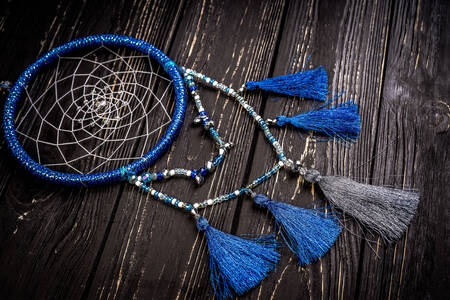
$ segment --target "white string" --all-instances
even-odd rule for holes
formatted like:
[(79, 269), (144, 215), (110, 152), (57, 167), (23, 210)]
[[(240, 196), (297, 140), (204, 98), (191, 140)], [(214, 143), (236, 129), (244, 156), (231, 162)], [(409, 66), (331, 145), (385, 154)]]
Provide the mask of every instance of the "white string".
[[(49, 82), (42, 93), (34, 96), (36, 88), (32, 85), (25, 88), (25, 100), (23, 108), (16, 120), (16, 131), (23, 145), (31, 145), (37, 162), (48, 167), (64, 171), (71, 170), (80, 174), (97, 172), (108, 165), (108, 169), (116, 168), (118, 163), (123, 165), (143, 156), (157, 140), (157, 135), (162, 133), (162, 129), (170, 123), (171, 117), (168, 111), (171, 106), (172, 81), (154, 70), (153, 61), (146, 55), (134, 55), (122, 56), (113, 50), (103, 45), (82, 56), (59, 57)], [(133, 147), (138, 147), (134, 156), (128, 153)], [(35, 79), (36, 86), (43, 83), (37, 79)], [(112, 161), (114, 166), (109, 166)], [(57, 169), (63, 167), (67, 169)]]

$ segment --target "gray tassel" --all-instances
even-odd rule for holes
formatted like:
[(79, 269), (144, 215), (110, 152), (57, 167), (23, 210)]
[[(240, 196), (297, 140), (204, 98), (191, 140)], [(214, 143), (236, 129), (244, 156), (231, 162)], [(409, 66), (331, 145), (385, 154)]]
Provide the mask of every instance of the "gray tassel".
[(334, 176), (322, 176), (317, 170), (311, 169), (312, 170), (301, 169), (300, 173), (306, 181), (318, 184), (328, 200), (332, 204), (361, 222), (365, 226), (381, 235), (386, 241), (391, 242), (400, 239), (415, 214), (419, 201), (419, 193), (417, 192), (371, 185), (359, 183), (344, 177)]

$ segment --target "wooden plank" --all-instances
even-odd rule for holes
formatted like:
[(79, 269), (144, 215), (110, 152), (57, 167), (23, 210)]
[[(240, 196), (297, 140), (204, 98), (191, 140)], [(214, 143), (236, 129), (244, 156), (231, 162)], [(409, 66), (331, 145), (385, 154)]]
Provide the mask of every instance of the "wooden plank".
[[(43, 13), (50, 10), (51, 4), (45, 5), (28, 6), (28, 9), (22, 9), (20, 14), (16, 13), (21, 9), (20, 4), (13, 2), (4, 5), (0, 19), (0, 49), (4, 56), (10, 58), (10, 60), (0, 60), (0, 72), (2, 80), (9, 78), (16, 78), (26, 66), (26, 61), (33, 61), (39, 50), (39, 40), (42, 36), (45, 29), (51, 24), (51, 16)], [(0, 226), (0, 236), (2, 243), (16, 228), (17, 214), (11, 213), (13, 209), (17, 209), (24, 210), (24, 207), (20, 208), (5, 207), (0, 210), (0, 215), (2, 222), (2, 226)], [(0, 166), (2, 170), (14, 170), (15, 162), (10, 160), (9, 154), (4, 143), (2, 133), (2, 143), (0, 161)], [(8, 183), (12, 171), (8, 172), (0, 172), (0, 193), (2, 194)], [(31, 31), (20, 30), (28, 26), (24, 24), (30, 24)], [(40, 19), (32, 17), (38, 15), (43, 15)], [(12, 61), (19, 62), (14, 64), (9, 63)], [(32, 41), (33, 45), (27, 43)], [(14, 14), (13, 18), (9, 17)]]
[[(213, 294), (209, 279), (209, 263), (203, 235), (199, 234), (191, 217), (142, 194), (132, 187), (126, 187), (92, 286), (90, 298), (144, 298), (209, 299)], [(220, 1), (188, 2), (171, 53), (176, 62), (198, 70), (220, 81), (231, 83), (236, 89), (250, 76), (268, 74), (273, 56), (284, 8), (283, 2), (266, 2), (252, 1), (235, 3), (232, 7)], [(167, 183), (154, 185), (184, 201), (192, 202), (209, 198), (232, 190), (240, 186), (244, 180), (246, 163), (249, 159), (249, 152), (255, 127), (253, 122), (230, 100), (211, 91), (200, 89), (204, 104), (225, 140), (233, 141), (236, 145), (221, 167), (200, 187), (184, 179), (172, 179)], [(192, 128), (189, 123), (195, 115), (191, 104), (183, 130), (171, 151), (156, 164), (156, 169), (179, 167), (199, 168), (217, 152), (213, 142), (198, 128)], [(212, 225), (226, 232), (232, 232), (233, 218), (238, 201), (232, 202), (208, 209), (204, 212)], [(244, 232), (238, 230), (238, 234), (259, 232), (258, 227)], [(262, 103), (256, 94), (250, 98), (253, 103)]]
[[(275, 67), (272, 75), (288, 74), (310, 68), (311, 65), (322, 65), (329, 70), (334, 62), (334, 55), (337, 32), (328, 32), (329, 28), (336, 31), (339, 24), (325, 24), (320, 18), (337, 22), (342, 11), (333, 6), (324, 8), (318, 1), (307, 1), (290, 3), (276, 61)], [(271, 273), (266, 281), (256, 291), (249, 294), (249, 298), (274, 299), (320, 299), (320, 291), (326, 287), (330, 260), (326, 259), (310, 266), (304, 267), (297, 266), (298, 260), (285, 246), (281, 252), (283, 256), (275, 272)], [(307, 206), (313, 199), (310, 188), (303, 188), (302, 183), (285, 171), (281, 171), (278, 175), (256, 188), (254, 192), (266, 194), (276, 200), (290, 203), (294, 205)], [(314, 165), (314, 160), (317, 147), (315, 142), (303, 139), (292, 129), (280, 129), (274, 128), (273, 131), (289, 157), (302, 160), (306, 165)], [(263, 115), (266, 119), (282, 114), (291, 115), (301, 111), (310, 109), (313, 105), (313, 101), (290, 98), (274, 95), (268, 95), (265, 100), (265, 105)], [(239, 222), (239, 230), (248, 230), (256, 226), (266, 231), (272, 231), (273, 222), (270, 213), (258, 207), (248, 199), (243, 199)], [(268, 145), (260, 131), (257, 138), (252, 167), (248, 181), (269, 169), (277, 160), (272, 149)], [(319, 38), (324, 35), (328, 37), (325, 42), (327, 47), (317, 47)], [(298, 17), (298, 12), (305, 12), (305, 17)], [(305, 68), (305, 62), (311, 54), (311, 58)]]
[[(420, 299), (441, 297), (449, 278), (436, 268), (430, 267), (438, 261), (447, 267), (449, 261), (444, 249), (449, 247), (442, 243), (448, 235), (448, 229), (434, 222), (441, 219), (442, 224), (448, 223), (448, 216), (444, 215), (446, 204), (441, 195), (448, 195), (448, 163), (447, 150), (449, 146), (448, 116), (448, 84), (443, 84), (448, 76), (448, 67), (442, 67), (442, 63), (448, 58), (449, 46), (448, 41), (449, 33), (448, 12), (440, 1), (412, 1), (410, 2), (394, 2), (392, 6), (384, 76), (374, 153), (378, 155), (374, 161), (373, 170), (374, 182), (408, 188), (419, 188), (422, 194), (418, 214), (402, 240), (389, 247), (381, 245), (375, 253), (366, 247), (364, 251), (361, 266), (360, 288), (358, 292), (360, 298), (383, 298), (388, 299), (399, 298), (403, 299), (414, 298)], [(443, 169), (442, 162), (447, 162)]]
[[(4, 298), (50, 298), (79, 298), (90, 283), (89, 273), (96, 268), (97, 258), (104, 245), (104, 237), (109, 228), (122, 189), (120, 184), (97, 188), (81, 189), (47, 184), (32, 177), (11, 160), (9, 155), (2, 155), (2, 165), (7, 165), (12, 171), (8, 173), (3, 173), (5, 186), (2, 196), (2, 228), (6, 228), (2, 235), (2, 250), (0, 254), (0, 267), (8, 272), (2, 272), (0, 294)], [(117, 32), (123, 34), (130, 34), (147, 40), (158, 46), (167, 48), (172, 32), (176, 26), (178, 4), (172, 5), (166, 2), (146, 3), (136, 1), (132, 3), (56, 3), (52, 4), (54, 16), (47, 22), (41, 21), (46, 26), (39, 29), (46, 34), (22, 42), (22, 48), (29, 44), (40, 45), (39, 54), (59, 44), (76, 37), (102, 32)], [(31, 6), (28, 10), (24, 10), (25, 3), (13, 3), (9, 16), (5, 20), (6, 28), (14, 28), (15, 16), (31, 17), (33, 21), (37, 11)], [(22, 69), (36, 57), (35, 52), (27, 55), (30, 61), (21, 60), (19, 53), (16, 60), (9, 60), (10, 70), (5, 75), (21, 72), (14, 63), (20, 60), (24, 66), (19, 65)], [(113, 12), (102, 18), (96, 17), (99, 11)], [(14, 29), (11, 29), (9, 39), (15, 40)], [(130, 17), (137, 18), (140, 22), (130, 23)], [(140, 25), (150, 23), (144, 32)], [(25, 31), (24, 35), (33, 35), (33, 30)]]
[[(281, 51), (277, 59), (275, 74), (282, 74), (300, 70), (310, 48), (321, 49), (313, 58), (316, 66), (320, 64), (329, 65), (328, 70), (334, 69), (334, 74), (330, 71), (330, 82), (334, 91), (346, 91), (345, 98), (352, 98), (359, 104), (363, 123), (363, 128), (360, 141), (350, 148), (330, 142), (326, 143), (316, 143), (310, 140), (301, 141), (292, 129), (277, 130), (284, 149), (289, 149), (296, 160), (300, 158), (307, 165), (317, 168), (326, 174), (337, 174), (349, 176), (359, 181), (377, 184), (396, 184), (397, 174), (409, 176), (404, 170), (412, 170), (409, 160), (398, 160), (396, 156), (382, 157), (389, 141), (377, 142), (378, 131), (388, 132), (388, 128), (383, 126), (380, 130), (379, 121), (385, 110), (381, 104), (383, 97), (383, 81), (386, 70), (387, 46), (390, 41), (389, 31), (395, 19), (392, 13), (392, 4), (383, 2), (358, 2), (348, 1), (345, 5), (321, 4), (318, 24), (300, 26), (294, 20), (291, 28), (302, 28), (301, 33), (295, 36), (294, 30), (288, 30), (290, 22), (288, 22), (285, 31), (290, 42), (280, 47)], [(379, 267), (366, 269), (368, 265), (374, 265), (367, 260), (368, 253), (377, 248), (377, 244), (362, 243), (358, 237), (366, 233), (350, 223), (346, 223), (347, 230), (343, 233), (329, 253), (317, 263), (305, 268), (293, 268), (285, 261), (280, 264), (281, 272), (276, 286), (270, 290), (277, 290), (276, 297), (285, 298), (304, 289), (304, 294), (297, 295), (298, 298), (351, 298), (360, 297), (365, 299), (382, 298), (388, 297), (388, 293), (383, 294), (386, 286), (386, 270)], [(293, 204), (307, 206), (313, 200), (323, 198), (320, 194), (314, 193), (311, 187), (284, 174), (280, 174), (276, 179), (264, 185), (259, 191), (266, 192), (275, 199), (287, 201)], [(279, 114), (292, 114), (310, 109), (311, 105), (293, 100), (269, 101), (264, 112), (265, 117), (272, 118)], [(253, 226), (261, 212), (244, 203), (241, 214), (240, 226), (247, 228)], [(263, 162), (271, 153), (260, 134), (256, 149), (265, 149), (255, 153), (255, 161)], [(253, 164), (252, 177), (268, 168), (274, 161), (269, 161), (262, 164)], [(378, 168), (372, 165), (381, 161), (389, 161), (398, 165), (400, 172), (393, 170), (389, 167)], [(408, 125), (401, 122), (395, 130), (408, 131)], [(392, 249), (390, 254), (380, 261), (392, 261)], [(401, 146), (393, 151), (398, 154), (405, 150)], [(374, 276), (384, 279), (379, 282), (373, 282)], [(402, 28), (406, 27), (401, 21), (396, 25)], [(291, 255), (288, 263), (296, 258)], [(361, 284), (371, 282), (367, 287)], [(317, 35), (317, 45), (313, 40)], [(411, 20), (411, 13), (406, 16)], [(401, 117), (408, 116), (404, 112)], [(298, 288), (305, 285), (306, 289)], [(334, 23), (328, 24), (331, 19)], [(309, 9), (314, 10), (310, 4)]]

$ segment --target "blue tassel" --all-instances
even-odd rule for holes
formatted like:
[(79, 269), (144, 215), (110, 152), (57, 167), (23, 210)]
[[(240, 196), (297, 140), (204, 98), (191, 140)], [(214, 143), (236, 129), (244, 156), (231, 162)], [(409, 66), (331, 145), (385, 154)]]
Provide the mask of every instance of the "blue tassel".
[(344, 103), (331, 106), (327, 103), (308, 112), (298, 114), (290, 117), (281, 115), (276, 118), (275, 125), (282, 126), (289, 124), (304, 130), (313, 130), (327, 135), (331, 137), (336, 137), (345, 141), (353, 141), (359, 137), (361, 123), (357, 105), (351, 101), (348, 101)]
[(211, 281), (215, 292), (219, 299), (232, 298), (233, 294), (242, 295), (260, 283), (274, 267), (279, 260), (280, 255), (276, 250), (275, 234), (263, 236), (255, 239), (244, 239), (218, 230), (209, 225), (208, 221), (202, 217), (198, 217), (197, 222), (197, 228), (205, 233), (209, 250), (210, 260)]
[(250, 90), (254, 90), (258, 89), (271, 92), (292, 96), (312, 99), (325, 100), (328, 93), (328, 79), (326, 71), (323, 67), (318, 67), (318, 68), (297, 73), (270, 78), (260, 81), (248, 81), (245, 85), (246, 89)]
[(300, 265), (306, 265), (315, 261), (326, 253), (335, 242), (340, 233), (341, 228), (337, 221), (337, 217), (333, 214), (326, 214), (317, 210), (305, 209), (277, 201), (273, 201), (264, 195), (258, 194), (254, 196), (254, 200), (258, 205), (268, 208), (274, 217), (276, 226), (280, 228), (281, 235), (292, 252), (298, 256)]

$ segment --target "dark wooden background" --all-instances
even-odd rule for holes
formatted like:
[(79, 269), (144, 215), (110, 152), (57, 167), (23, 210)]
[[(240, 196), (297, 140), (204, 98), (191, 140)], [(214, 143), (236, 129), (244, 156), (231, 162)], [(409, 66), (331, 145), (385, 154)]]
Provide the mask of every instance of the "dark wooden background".
[[(363, 123), (360, 141), (351, 146), (302, 138), (289, 128), (274, 131), (289, 156), (315, 167), (324, 173), (346, 175), (362, 182), (420, 189), (422, 196), (417, 215), (404, 237), (394, 245), (385, 245), (376, 237), (371, 243), (359, 238), (366, 232), (351, 222), (346, 222), (347, 229), (324, 257), (312, 265), (299, 267), (295, 256), (285, 249), (279, 267), (244, 299), (448, 299), (449, 291), (449, 131), (449, 87), (450, 27), (448, 1), (318, 1), (147, 1), (133, 0), (111, 1), (28, 1), (10, 0), (2, 2), (0, 10), (0, 79), (13, 81), (26, 66), (47, 50), (74, 38), (97, 33), (115, 33), (129, 35), (148, 41), (160, 48), (181, 65), (191, 67), (238, 88), (246, 80), (300, 71), (309, 55), (307, 67), (322, 65), (328, 70), (330, 87), (359, 103)], [(2, 138), (0, 164), (0, 299), (211, 299), (213, 295), (209, 280), (208, 258), (204, 240), (189, 217), (156, 201), (126, 183), (94, 188), (68, 188), (39, 181), (20, 168), (11, 157)], [(194, 201), (224, 193), (248, 182), (275, 163), (275, 157), (252, 121), (231, 100), (207, 91), (203, 99), (222, 135), (237, 144), (222, 167), (199, 189), (190, 181), (180, 180), (159, 186), (184, 200)], [(266, 212), (257, 208), (246, 197), (203, 211), (213, 226), (234, 234), (252, 234), (269, 232), (273, 223)], [(169, 167), (196, 167), (210, 158), (215, 148), (201, 130), (190, 126), (194, 113), (191, 105), (181, 134), (172, 148), (156, 165), (158, 169)], [(282, 172), (256, 190), (276, 199), (304, 206), (322, 198), (319, 191)], [(265, 118), (302, 111), (311, 107), (311, 102), (273, 97), (256, 93), (248, 99)]]

